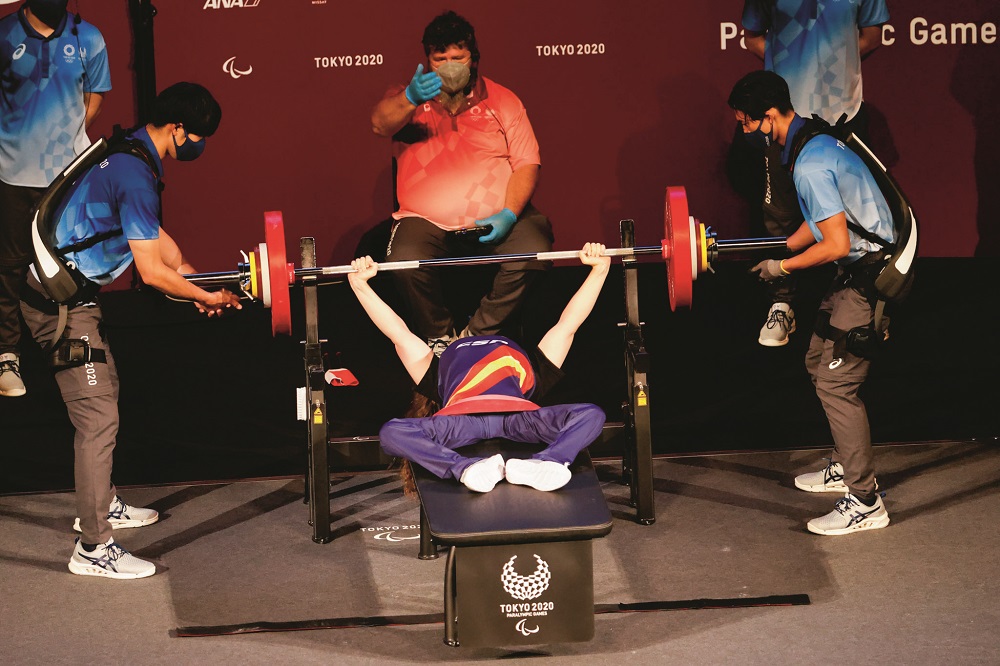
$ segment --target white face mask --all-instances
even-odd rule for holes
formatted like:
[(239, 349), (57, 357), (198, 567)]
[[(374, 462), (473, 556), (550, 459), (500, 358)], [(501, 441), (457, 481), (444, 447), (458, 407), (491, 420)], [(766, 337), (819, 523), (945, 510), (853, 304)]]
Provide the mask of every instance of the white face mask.
[(442, 78), (442, 90), (447, 93), (454, 94), (463, 90), (468, 83), (470, 78), (471, 72), (469, 65), (454, 61), (448, 61), (439, 66), (435, 71)]

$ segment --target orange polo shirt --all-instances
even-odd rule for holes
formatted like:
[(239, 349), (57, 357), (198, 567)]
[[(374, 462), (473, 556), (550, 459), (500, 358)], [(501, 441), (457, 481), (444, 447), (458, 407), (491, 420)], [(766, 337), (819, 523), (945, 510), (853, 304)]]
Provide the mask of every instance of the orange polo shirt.
[[(529, 164), (540, 165), (538, 144), (522, 103), (512, 91), (481, 76), (465, 105), (452, 117), (436, 99), (418, 106), (410, 122), (393, 137), (393, 154), (397, 161), (397, 194), (399, 209), (392, 215), (397, 220), (406, 217), (422, 217), (444, 229), (472, 228), (475, 221), (499, 212), (505, 205), (507, 184), (514, 170)], [(404, 88), (396, 86), (387, 95), (397, 94)]]

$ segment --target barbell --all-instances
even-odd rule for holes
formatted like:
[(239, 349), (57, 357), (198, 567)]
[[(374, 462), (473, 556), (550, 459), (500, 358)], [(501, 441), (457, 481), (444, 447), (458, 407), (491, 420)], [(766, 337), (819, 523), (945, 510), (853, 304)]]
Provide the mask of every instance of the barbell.
[[(723, 253), (785, 250), (785, 237), (721, 240), (706, 226), (690, 215), (685, 187), (679, 186), (666, 187), (664, 210), (664, 237), (659, 245), (624, 248), (606, 248), (605, 255), (615, 257), (631, 257), (658, 254), (666, 263), (671, 310), (691, 306), (693, 283), (699, 275), (711, 269), (712, 263)], [(291, 333), (290, 286), (341, 281), (339, 277), (355, 271), (350, 265), (308, 268), (297, 268), (287, 261), (283, 219), (280, 211), (265, 212), (264, 241), (244, 256), (236, 271), (184, 275), (186, 279), (204, 288), (239, 285), (239, 289), (271, 310), (272, 331), (274, 335)], [(580, 255), (578, 250), (433, 259), (379, 263), (379, 272), (386, 271), (448, 266), (462, 266), (527, 261), (553, 261), (575, 259)]]

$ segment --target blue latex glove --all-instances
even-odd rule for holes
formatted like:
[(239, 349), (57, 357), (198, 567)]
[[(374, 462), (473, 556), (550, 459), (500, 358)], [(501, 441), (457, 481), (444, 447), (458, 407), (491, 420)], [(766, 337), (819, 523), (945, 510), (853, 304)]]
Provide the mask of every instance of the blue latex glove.
[(424, 68), (423, 64), (419, 64), (411, 81), (405, 90), (405, 94), (408, 100), (414, 105), (418, 105), (435, 98), (440, 93), (442, 86), (442, 81), (439, 75), (434, 72), (424, 73)]
[(488, 234), (479, 238), (479, 243), (500, 243), (510, 232), (517, 220), (516, 216), (509, 208), (505, 208), (497, 213), (486, 218), (474, 221), (477, 226), (484, 226), (488, 225), (492, 226), (492, 231)]

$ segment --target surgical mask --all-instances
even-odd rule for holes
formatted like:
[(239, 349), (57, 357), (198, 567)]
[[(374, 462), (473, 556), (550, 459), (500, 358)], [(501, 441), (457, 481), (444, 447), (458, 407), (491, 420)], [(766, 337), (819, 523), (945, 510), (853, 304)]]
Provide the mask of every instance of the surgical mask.
[(176, 138), (172, 135), (173, 143), (174, 141), (176, 159), (179, 161), (192, 161), (198, 158), (204, 150), (206, 141), (204, 137), (198, 141), (192, 140), (189, 135), (184, 143), (180, 145), (177, 144)]
[(463, 90), (468, 83), (470, 78), (471, 72), (469, 65), (453, 61), (448, 61), (439, 66), (435, 71), (442, 78), (442, 90), (447, 93), (454, 94)]
[[(762, 131), (763, 121), (762, 119), (757, 129), (743, 134), (745, 141), (753, 148), (762, 152), (766, 150), (770, 145), (772, 140), (771, 133), (765, 133)], [(772, 133), (773, 131), (773, 123), (772, 125)]]
[(29, 0), (27, 6), (33, 15), (41, 21), (53, 29), (57, 28), (67, 12), (68, 0)]

